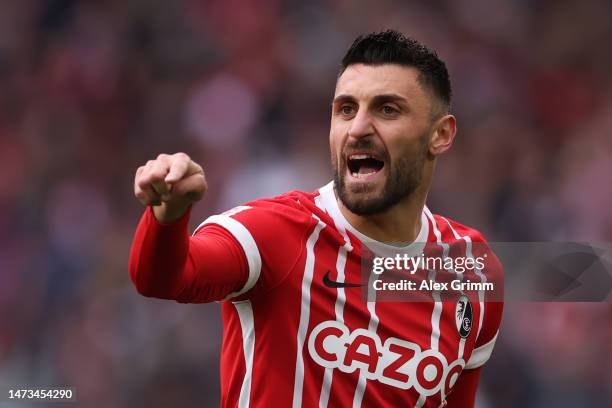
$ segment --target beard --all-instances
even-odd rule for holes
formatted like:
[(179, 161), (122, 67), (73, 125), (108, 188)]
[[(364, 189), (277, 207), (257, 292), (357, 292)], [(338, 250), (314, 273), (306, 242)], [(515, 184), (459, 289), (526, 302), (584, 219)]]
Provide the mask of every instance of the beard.
[[(347, 164), (344, 155), (341, 155), (342, 166), (338, 167), (336, 158), (332, 155), (332, 165), (334, 173), (334, 185), (340, 199), (345, 207), (356, 215), (372, 215), (384, 212), (414, 193), (417, 188), (421, 185), (424, 166), (427, 155), (427, 149), (428, 133), (419, 136), (419, 143), (414, 153), (407, 153), (392, 162), (385, 151), (385, 167), (380, 171), (386, 171), (387, 175), (381, 194), (375, 194), (376, 186), (368, 183), (362, 183), (351, 186), (350, 191), (346, 184)], [(361, 139), (352, 147), (357, 148), (372, 148), (372, 143), (367, 139)]]

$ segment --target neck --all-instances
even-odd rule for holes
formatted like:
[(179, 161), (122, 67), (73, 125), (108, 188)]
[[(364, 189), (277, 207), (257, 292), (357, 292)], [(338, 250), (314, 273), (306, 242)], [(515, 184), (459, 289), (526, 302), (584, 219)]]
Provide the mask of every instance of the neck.
[(363, 234), (377, 241), (390, 244), (414, 242), (421, 228), (421, 215), (426, 199), (429, 183), (424, 183), (412, 193), (412, 194), (382, 213), (370, 215), (359, 215), (355, 214), (346, 208), (336, 193), (336, 197), (341, 213), (353, 227)]

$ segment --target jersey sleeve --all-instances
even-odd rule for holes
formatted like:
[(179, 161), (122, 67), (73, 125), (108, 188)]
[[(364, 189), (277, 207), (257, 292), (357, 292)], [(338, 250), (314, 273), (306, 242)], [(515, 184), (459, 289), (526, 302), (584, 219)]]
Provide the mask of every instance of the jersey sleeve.
[(209, 228), (206, 235), (191, 239), (188, 230), (190, 209), (178, 221), (168, 224), (159, 223), (153, 214), (152, 208), (148, 207), (142, 216), (135, 234), (130, 254), (129, 271), (131, 279), (139, 293), (145, 296), (166, 299), (172, 299), (182, 303), (204, 303), (223, 299), (227, 294), (237, 290), (244, 285), (248, 275), (247, 263), (244, 255), (235, 239), (227, 235), (224, 230), (218, 227)]
[(275, 198), (258, 200), (234, 208), (221, 214), (209, 217), (195, 229), (194, 238), (205, 237), (213, 227), (235, 241), (246, 259), (248, 274), (243, 286), (226, 295), (225, 299), (242, 300), (262, 294), (279, 284), (293, 268), (305, 247), (306, 234), (316, 223), (310, 212), (303, 207), (297, 200), (289, 195)]
[(182, 303), (201, 303), (231, 299), (240, 300), (262, 293), (280, 283), (290, 272), (302, 251), (307, 230), (312, 226), (314, 221), (309, 213), (294, 199), (282, 196), (275, 199), (259, 200), (210, 217), (200, 224), (191, 237), (188, 232), (189, 211), (175, 222), (167, 225), (157, 222), (150, 207), (145, 211), (137, 228), (130, 255), (129, 265), (131, 278), (138, 291), (145, 296), (176, 300)]

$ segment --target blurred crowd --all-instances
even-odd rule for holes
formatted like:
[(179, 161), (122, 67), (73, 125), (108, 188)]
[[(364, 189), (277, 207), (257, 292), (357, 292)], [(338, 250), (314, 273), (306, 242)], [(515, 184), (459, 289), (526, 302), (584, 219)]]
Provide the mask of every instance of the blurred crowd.
[[(606, 0), (575, 1), (491, 0), (380, 1), (178, 0), (24, 0), (0, 2), (0, 386), (72, 386), (81, 406), (213, 406), (219, 403), (218, 358), (222, 333), (218, 305), (185, 305), (140, 297), (128, 281), (127, 262), (132, 235), (143, 209), (133, 197), (132, 185), (135, 169), (161, 152), (185, 151), (205, 167), (210, 191), (193, 212), (194, 227), (207, 216), (253, 199), (294, 189), (313, 190), (330, 180), (328, 141), (330, 105), (340, 59), (356, 35), (393, 27), (433, 47), (447, 64), (454, 87), (453, 112), (458, 117), (459, 131), (453, 150), (440, 160), (428, 205), (435, 211), (482, 230), (490, 241), (612, 241), (612, 52), (612, 3)], [(603, 407), (612, 406), (612, 304), (608, 303), (507, 304), (500, 340), (483, 374), (478, 407)]]

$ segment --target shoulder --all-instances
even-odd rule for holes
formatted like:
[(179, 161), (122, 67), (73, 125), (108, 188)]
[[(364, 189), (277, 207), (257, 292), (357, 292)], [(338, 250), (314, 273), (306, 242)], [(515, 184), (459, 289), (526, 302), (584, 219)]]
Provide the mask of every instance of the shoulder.
[(303, 250), (307, 234), (317, 222), (305, 203), (314, 200), (311, 194), (298, 191), (291, 191), (275, 197), (257, 199), (235, 207), (220, 214), (211, 216), (201, 223), (194, 233), (196, 237), (210, 233), (214, 227), (221, 227), (221, 234), (236, 243), (244, 253), (249, 268), (249, 280), (236, 299), (248, 298), (272, 287), (285, 278), (297, 261)]
[(247, 203), (244, 205), (247, 206), (262, 209), (305, 213), (310, 215), (312, 213), (309, 209), (314, 202), (317, 193), (310, 193), (298, 190), (293, 190), (274, 197), (264, 198), (257, 199)]
[(476, 258), (482, 258), (484, 266), (482, 273), (486, 276), (487, 280), (496, 282), (499, 289), (503, 288), (503, 266), (495, 253), (492, 245), (486, 238), (483, 233), (472, 227), (467, 226), (452, 219), (438, 214), (432, 214), (427, 208), (426, 211), (434, 228), (434, 235), (436, 235), (436, 239), (450, 245), (450, 253), (462, 253), (468, 256)]
[(237, 221), (252, 232), (259, 231), (273, 231), (278, 232), (280, 228), (300, 228), (305, 224), (310, 224), (312, 219), (312, 213), (309, 209), (308, 205), (303, 204), (314, 200), (313, 194), (295, 190), (273, 197), (257, 199), (232, 208), (220, 214), (209, 217), (196, 228), (196, 233), (206, 224), (214, 223), (223, 225)]
[(438, 214), (434, 214), (430, 212), (432, 221), (439, 231), (443, 241), (450, 241), (464, 240), (468, 239), (472, 242), (487, 243), (487, 240), (482, 232), (472, 227), (467, 226), (452, 219)]
[[(274, 232), (283, 232), (287, 229), (292, 230), (297, 229), (302, 230), (309, 225), (316, 223), (311, 208), (311, 204), (314, 200), (313, 195), (302, 191), (295, 190), (274, 197), (257, 199), (239, 206), (245, 210), (235, 214), (235, 218), (239, 221), (247, 225), (264, 230), (271, 230)], [(228, 213), (232, 213), (231, 209)]]

